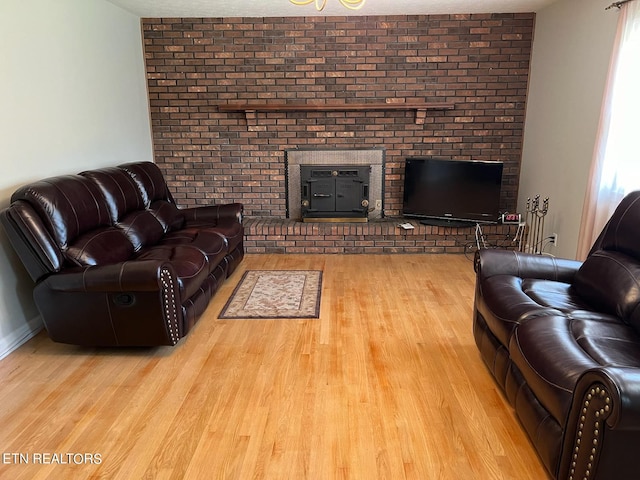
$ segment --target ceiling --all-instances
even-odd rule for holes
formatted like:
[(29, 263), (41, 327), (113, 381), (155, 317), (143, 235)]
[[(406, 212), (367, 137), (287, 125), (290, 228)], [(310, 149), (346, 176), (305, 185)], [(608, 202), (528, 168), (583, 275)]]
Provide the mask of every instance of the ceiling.
[[(364, 6), (358, 10), (350, 10), (341, 5), (339, 0), (326, 0), (326, 6), (321, 12), (317, 11), (314, 3), (302, 6), (293, 5), (289, 0), (107, 0), (141, 17), (281, 17), (304, 16), (385, 15), (450, 14), (481, 13), (503, 13), (536, 12), (545, 6), (560, 0), (367, 0)], [(323, 0), (314, 0), (322, 4)]]

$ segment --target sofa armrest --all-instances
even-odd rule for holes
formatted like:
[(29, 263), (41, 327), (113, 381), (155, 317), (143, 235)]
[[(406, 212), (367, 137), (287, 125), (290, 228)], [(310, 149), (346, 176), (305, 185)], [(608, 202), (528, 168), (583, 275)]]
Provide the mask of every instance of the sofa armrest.
[(637, 479), (640, 474), (640, 465), (635, 460), (637, 453), (637, 446), (640, 441), (640, 368), (628, 367), (599, 367), (584, 372), (577, 381), (571, 408), (567, 421), (562, 450), (562, 455), (557, 478), (629, 479)]
[(567, 259), (500, 249), (481, 249), (476, 252), (474, 263), (474, 268), (479, 278), (484, 279), (496, 275), (510, 275), (522, 278), (533, 278), (571, 283), (582, 262)]
[(34, 291), (34, 298), (51, 339), (58, 342), (91, 346), (142, 346), (175, 345), (186, 332), (178, 282), (173, 267), (162, 261), (129, 261), (111, 265), (75, 268), (51, 275), (37, 285)]
[(9, 207), (0, 212), (0, 220), (6, 232), (10, 242), (32, 279), (36, 282), (47, 275), (60, 269), (63, 262), (62, 254), (51, 235), (46, 228), (36, 211), (26, 202), (18, 200)]
[(217, 224), (221, 222), (230, 222), (228, 221), (242, 223), (243, 204), (239, 203), (229, 203), (231, 204), (212, 205), (193, 207), (181, 210), (187, 221), (196, 221)]
[(595, 385), (601, 384), (607, 393), (603, 395), (605, 400), (604, 410), (601, 414), (607, 425), (614, 429), (636, 430), (640, 433), (640, 367), (602, 367), (587, 371), (581, 377), (578, 382), (581, 391), (588, 392)]
[(47, 278), (45, 282), (50, 289), (55, 291), (78, 292), (104, 292), (157, 291), (161, 290), (163, 272), (167, 272), (175, 278), (172, 267), (167, 263), (159, 260), (147, 260), (143, 261), (133, 260), (110, 265), (100, 266), (79, 267), (65, 270)]

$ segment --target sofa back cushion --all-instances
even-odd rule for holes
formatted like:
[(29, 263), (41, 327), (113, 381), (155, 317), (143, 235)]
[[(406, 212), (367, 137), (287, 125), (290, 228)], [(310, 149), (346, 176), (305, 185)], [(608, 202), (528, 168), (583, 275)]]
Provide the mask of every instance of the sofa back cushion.
[(574, 287), (579, 295), (595, 308), (603, 312), (618, 316), (628, 323), (640, 330), (640, 263), (633, 258), (621, 252), (600, 250), (591, 254), (583, 264), (577, 273), (574, 282)]
[(158, 166), (151, 162), (136, 162), (119, 165), (118, 168), (126, 172), (134, 181), (137, 185), (143, 197), (144, 202), (147, 207), (156, 200), (172, 200), (171, 196), (162, 173)]
[(176, 230), (182, 227), (185, 221), (184, 216), (177, 207), (171, 194), (161, 171), (157, 165), (151, 162), (136, 162), (120, 165), (118, 168), (127, 173), (135, 183), (139, 190), (145, 205), (153, 214), (161, 224), (165, 233), (171, 231)]
[(166, 200), (156, 200), (150, 204), (149, 209), (164, 228), (165, 233), (183, 228), (185, 221), (184, 214), (179, 210), (175, 204)]
[(640, 191), (635, 191), (630, 193), (624, 197), (614, 212), (594, 245), (590, 254), (599, 250), (614, 251), (621, 252), (639, 261), (640, 261)]
[(46, 179), (20, 188), (12, 195), (12, 202), (21, 201), (27, 202), (34, 210), (57, 245), (66, 261), (75, 265), (93, 265), (125, 260), (131, 257), (133, 250), (132, 245), (120, 231), (113, 227), (111, 216), (102, 194), (94, 182), (79, 175), (69, 175)]
[(152, 211), (146, 208), (145, 200), (137, 184), (131, 176), (125, 171), (115, 167), (82, 172), (81, 175), (92, 180), (99, 188), (103, 195), (108, 206), (113, 223), (124, 233), (131, 243), (135, 252), (140, 251), (144, 247), (156, 244), (165, 232), (165, 228), (158, 220)]
[(123, 171), (117, 168), (113, 167), (87, 171), (80, 173), (81, 176), (91, 179), (98, 187), (105, 199), (106, 204), (113, 223), (117, 222), (128, 213), (133, 211), (145, 209), (145, 204), (140, 191), (132, 178)]
[(621, 201), (597, 240), (589, 255), (575, 276), (574, 287), (579, 295), (600, 310), (620, 317), (640, 331), (640, 192), (632, 192)]

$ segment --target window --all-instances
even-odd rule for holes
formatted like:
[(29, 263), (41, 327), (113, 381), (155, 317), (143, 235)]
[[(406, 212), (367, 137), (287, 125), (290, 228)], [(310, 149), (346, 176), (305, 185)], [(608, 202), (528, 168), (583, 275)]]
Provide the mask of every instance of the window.
[(628, 1), (622, 7), (602, 111), (591, 173), (583, 210), (577, 257), (581, 259), (585, 258), (593, 243), (620, 201), (627, 193), (640, 188), (640, 153), (637, 146), (640, 134), (637, 126), (640, 121), (640, 1)]
[(610, 122), (607, 134), (605, 138), (606, 146), (604, 153), (602, 175), (600, 182), (600, 188), (609, 189), (618, 193), (623, 196), (629, 192), (640, 188), (640, 156), (638, 148), (638, 126), (640, 119), (640, 19), (638, 3), (627, 3), (626, 19), (614, 70), (610, 96)]

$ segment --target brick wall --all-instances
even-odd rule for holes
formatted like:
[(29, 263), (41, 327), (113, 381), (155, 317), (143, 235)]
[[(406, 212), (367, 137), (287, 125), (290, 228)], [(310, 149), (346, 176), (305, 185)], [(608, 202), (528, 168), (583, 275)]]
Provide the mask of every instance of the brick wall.
[[(505, 162), (501, 209), (514, 211), (516, 205), (534, 14), (478, 14), (465, 15), (358, 17), (143, 19), (143, 26), (155, 159), (166, 175), (179, 205), (186, 206), (216, 202), (242, 201), (247, 216), (284, 218), (286, 209), (284, 158), (287, 147), (351, 148), (382, 147), (386, 148), (385, 213), (392, 216), (401, 213), (404, 157), (419, 155), (435, 155), (459, 159), (500, 160)], [(217, 104), (237, 101), (340, 102), (382, 102), (417, 100), (455, 103), (454, 110), (428, 112), (424, 125), (415, 123), (412, 111), (286, 112), (257, 113), (257, 121), (248, 123), (242, 112), (218, 112)]]

